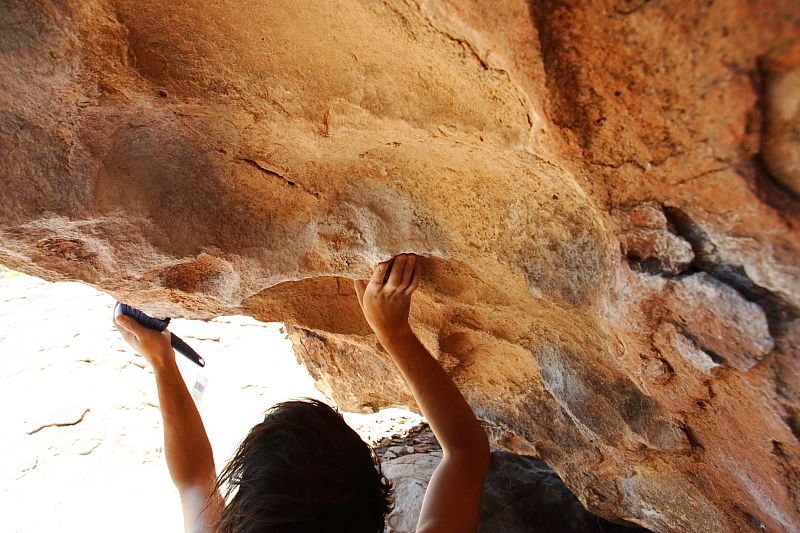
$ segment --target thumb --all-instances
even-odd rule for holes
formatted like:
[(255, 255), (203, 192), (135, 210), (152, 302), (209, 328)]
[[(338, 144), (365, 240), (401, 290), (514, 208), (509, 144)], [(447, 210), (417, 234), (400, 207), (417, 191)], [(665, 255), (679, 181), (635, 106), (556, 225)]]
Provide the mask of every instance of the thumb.
[(135, 320), (125, 315), (119, 315), (116, 319), (117, 324), (124, 329), (129, 332), (137, 336), (143, 326), (142, 326)]
[(357, 298), (360, 305), (362, 304), (365, 290), (367, 286), (367, 282), (362, 280), (354, 280), (354, 287), (357, 294)]

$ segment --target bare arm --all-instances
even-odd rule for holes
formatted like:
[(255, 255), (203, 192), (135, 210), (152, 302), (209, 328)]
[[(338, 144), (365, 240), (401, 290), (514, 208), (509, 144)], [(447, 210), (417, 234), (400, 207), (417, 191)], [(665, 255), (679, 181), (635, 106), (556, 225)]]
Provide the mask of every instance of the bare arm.
[(195, 532), (211, 531), (222, 508), (222, 498), (215, 490), (216, 473), (211, 446), (198, 411), (177, 366), (168, 331), (162, 333), (146, 328), (128, 317), (117, 317), (116, 324), (126, 341), (144, 356), (152, 366), (155, 376), (164, 431), (164, 449), (170, 475), (180, 495), (183, 512), (185, 530)]
[(482, 428), (458, 389), (414, 334), (408, 322), (411, 297), (419, 284), (420, 271), (414, 255), (399, 255), (390, 263), (383, 263), (376, 268), (369, 282), (357, 281), (355, 285), (364, 314), (381, 343), (394, 360), (443, 449), (443, 459), (431, 478), (424, 500), (418, 524), (418, 532), (446, 531), (450, 532), (475, 531), (478, 521), (480, 498), (488, 464), (489, 454), (488, 440)]

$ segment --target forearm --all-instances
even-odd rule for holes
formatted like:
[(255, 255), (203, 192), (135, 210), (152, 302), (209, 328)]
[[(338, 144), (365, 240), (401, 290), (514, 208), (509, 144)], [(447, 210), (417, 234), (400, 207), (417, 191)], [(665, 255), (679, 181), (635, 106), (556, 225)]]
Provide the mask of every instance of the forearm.
[(170, 476), (179, 490), (190, 486), (205, 485), (214, 479), (216, 475), (211, 446), (198, 411), (182, 377), (173, 356), (163, 358), (162, 362), (153, 365), (155, 375), (164, 430), (164, 449)]
[(379, 335), (379, 340), (390, 354), (409, 387), (423, 414), (427, 419), (444, 452), (448, 454), (463, 454), (481, 456), (488, 456), (488, 440), (483, 429), (461, 393), (439, 364), (430, 354), (410, 328), (387, 335)]

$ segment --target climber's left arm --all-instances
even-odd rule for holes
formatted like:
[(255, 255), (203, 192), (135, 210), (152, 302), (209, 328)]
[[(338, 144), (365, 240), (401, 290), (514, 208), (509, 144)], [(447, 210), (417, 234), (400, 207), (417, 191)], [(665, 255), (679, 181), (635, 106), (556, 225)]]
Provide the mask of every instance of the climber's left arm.
[(159, 332), (145, 327), (129, 317), (121, 315), (116, 318), (116, 324), (126, 341), (138, 351), (150, 363), (155, 376), (164, 430), (164, 449), (170, 475), (179, 492), (183, 511), (185, 530), (189, 532), (212, 532), (223, 507), (223, 499), (215, 487), (216, 473), (212, 450), (199, 413), (179, 371), (170, 342), (169, 331)]

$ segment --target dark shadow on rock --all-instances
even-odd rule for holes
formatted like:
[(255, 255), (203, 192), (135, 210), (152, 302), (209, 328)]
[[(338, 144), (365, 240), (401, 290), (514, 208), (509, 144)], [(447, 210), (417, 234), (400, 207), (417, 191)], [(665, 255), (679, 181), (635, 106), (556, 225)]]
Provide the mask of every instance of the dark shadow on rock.
[[(556, 474), (545, 463), (534, 458), (493, 449), (489, 471), (484, 488), (481, 505), (480, 533), (521, 533), (544, 532), (575, 533), (616, 533), (647, 532), (643, 528), (612, 523), (587, 511)], [(386, 531), (393, 533), (412, 531), (418, 517), (424, 492), (431, 474), (441, 458), (441, 451), (429, 427), (424, 424), (411, 429), (407, 433), (383, 439), (375, 448), (382, 459), (384, 471), (395, 486), (397, 500)]]

